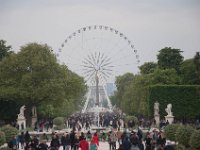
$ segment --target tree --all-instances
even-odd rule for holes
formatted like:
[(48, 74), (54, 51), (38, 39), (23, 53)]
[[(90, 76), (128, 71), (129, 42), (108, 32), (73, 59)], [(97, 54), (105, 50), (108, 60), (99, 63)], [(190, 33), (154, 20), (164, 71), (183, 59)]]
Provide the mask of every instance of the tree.
[(183, 61), (183, 63), (181, 65), (180, 69), (181, 83), (184, 84), (198, 84), (196, 85), (200, 84), (200, 77), (197, 71), (194, 61), (194, 59), (190, 59)]
[(18, 101), (21, 105), (25, 104), (27, 108), (34, 106), (40, 106), (48, 104), (56, 104), (57, 107), (61, 106), (65, 99), (73, 99), (74, 104), (79, 104), (81, 96), (83, 96), (86, 91), (86, 88), (84, 80), (76, 74), (70, 71), (66, 66), (58, 64), (55, 56), (52, 52), (52, 49), (48, 46), (35, 43), (31, 43), (22, 47), (20, 52), (16, 54), (12, 54), (1, 62), (0, 67), (0, 88), (3, 90), (0, 93), (0, 100), (11, 100)]
[(180, 84), (180, 78), (177, 73), (175, 69), (167, 69), (163, 70), (159, 69), (157, 69), (151, 74), (149, 74), (150, 85), (154, 85), (157, 84), (161, 85), (166, 84), (164, 85), (176, 84)]
[(130, 82), (132, 82), (134, 78), (134, 75), (131, 73), (127, 73), (125, 74), (117, 77), (115, 82), (117, 89), (118, 92), (116, 94), (115, 99), (116, 97), (115, 102), (116, 100), (115, 104), (118, 106), (122, 105), (121, 104), (122, 99), (124, 92), (126, 88), (126, 86), (130, 85)]
[(181, 52), (180, 49), (173, 49), (170, 47), (166, 47), (160, 50), (158, 56), (157, 54), (158, 64), (159, 68), (164, 69), (169, 69), (173, 68), (178, 72), (179, 72), (180, 66), (183, 60), (183, 56), (181, 54), (182, 50)]
[(129, 86), (127, 86), (125, 91), (124, 92), (122, 99), (121, 106), (122, 110), (128, 114), (135, 115), (147, 115), (147, 105), (146, 88), (146, 84), (148, 84), (148, 76), (146, 75), (136, 75), (133, 81), (129, 83)]
[(11, 53), (13, 52), (11, 51), (9, 50), (11, 50), (11, 46), (9, 45), (10, 46), (6, 46), (6, 41), (2, 40), (0, 40), (0, 61), (6, 56), (7, 56)]
[(147, 62), (145, 63), (139, 67), (141, 75), (142, 74), (146, 74), (153, 73), (156, 68), (157, 68), (157, 64), (153, 62)]

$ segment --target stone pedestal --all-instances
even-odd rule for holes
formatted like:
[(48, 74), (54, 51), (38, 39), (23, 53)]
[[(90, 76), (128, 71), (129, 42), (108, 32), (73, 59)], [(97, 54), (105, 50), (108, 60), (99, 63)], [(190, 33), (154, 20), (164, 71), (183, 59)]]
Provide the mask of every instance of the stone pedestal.
[(168, 116), (170, 115), (166, 116), (165, 117), (166, 122), (168, 119), (169, 124), (172, 124), (174, 120), (174, 116)]
[(34, 128), (35, 126), (36, 121), (37, 123), (37, 117), (32, 117), (31, 122), (31, 127)]
[(22, 117), (18, 117), (17, 122), (19, 126), (19, 130), (23, 130), (26, 129), (26, 119)]
[(160, 123), (160, 115), (158, 114), (153, 116), (155, 117), (154, 118), (156, 122), (156, 125), (159, 125)]

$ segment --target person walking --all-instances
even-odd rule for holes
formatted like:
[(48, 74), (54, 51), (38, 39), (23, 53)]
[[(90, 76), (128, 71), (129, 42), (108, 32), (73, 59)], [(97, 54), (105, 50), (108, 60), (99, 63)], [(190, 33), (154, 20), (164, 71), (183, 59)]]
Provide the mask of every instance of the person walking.
[(92, 138), (92, 139), (95, 143), (95, 145), (96, 143), (98, 147), (99, 145), (99, 139), (96, 131), (95, 133)]
[(85, 137), (82, 137), (84, 138), (80, 141), (79, 146), (81, 149), (82, 150), (89, 150), (89, 143), (87, 142)]
[(25, 136), (25, 140), (26, 146), (28, 146), (31, 140), (31, 139), (30, 135), (28, 131), (26, 131)]
[(95, 140), (91, 140), (90, 146), (90, 150), (97, 150), (97, 144), (93, 141)]
[(25, 137), (24, 132), (21, 132), (21, 135), (19, 136), (19, 140), (21, 147), (21, 149), (25, 149), (24, 148)]
[(67, 132), (62, 136), (61, 141), (61, 143), (63, 147), (63, 150), (69, 150), (70, 148), (71, 143), (70, 140), (69, 134)]
[(112, 146), (112, 150), (116, 150), (116, 148), (117, 136), (115, 132), (113, 130), (110, 135), (111, 144)]
[(131, 143), (128, 137), (126, 136), (123, 141), (122, 143), (123, 147), (124, 150), (130, 150), (131, 146)]

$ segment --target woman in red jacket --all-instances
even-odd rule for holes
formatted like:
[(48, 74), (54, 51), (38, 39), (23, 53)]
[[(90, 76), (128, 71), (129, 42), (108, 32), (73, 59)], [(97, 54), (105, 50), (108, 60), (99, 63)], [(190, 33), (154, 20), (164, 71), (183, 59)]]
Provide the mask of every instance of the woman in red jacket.
[(81, 149), (82, 150), (89, 150), (89, 143), (87, 142), (85, 137), (80, 141), (79, 146)]
[(97, 144), (98, 147), (99, 145), (99, 139), (96, 131), (92, 138), (92, 142), (93, 140), (95, 144)]

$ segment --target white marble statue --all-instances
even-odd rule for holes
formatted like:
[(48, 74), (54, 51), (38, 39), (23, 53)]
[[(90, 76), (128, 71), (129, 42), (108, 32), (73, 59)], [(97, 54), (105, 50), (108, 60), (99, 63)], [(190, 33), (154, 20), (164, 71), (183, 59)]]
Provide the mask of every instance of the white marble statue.
[(20, 113), (18, 114), (18, 118), (24, 118), (25, 105), (23, 105), (20, 109)]
[(159, 103), (156, 101), (154, 104), (154, 115), (159, 115)]
[(25, 107), (25, 105), (23, 105), (20, 109), (20, 113), (18, 114), (17, 123), (19, 126), (19, 130), (27, 129), (26, 128), (26, 119), (24, 115)]
[(166, 109), (164, 110), (167, 112), (167, 116), (173, 116), (173, 114), (171, 110), (172, 108), (172, 104), (168, 104)]

